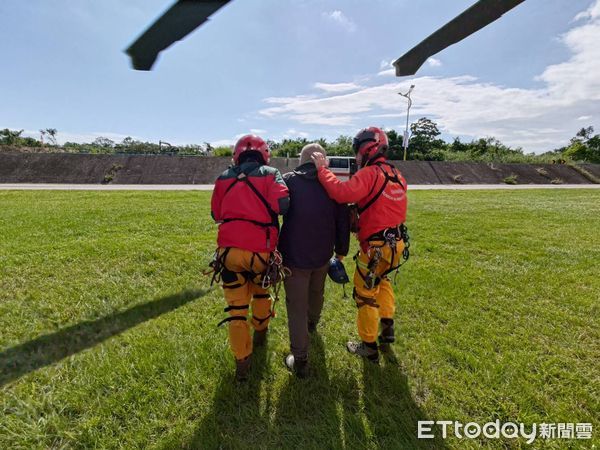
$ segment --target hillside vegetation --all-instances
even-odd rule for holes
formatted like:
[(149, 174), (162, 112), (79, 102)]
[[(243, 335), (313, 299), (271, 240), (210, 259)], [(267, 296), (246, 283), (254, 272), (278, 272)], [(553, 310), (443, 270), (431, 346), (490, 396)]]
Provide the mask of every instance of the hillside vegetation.
[[(440, 134), (437, 124), (426, 118), (422, 118), (411, 125), (411, 135), (407, 155), (407, 160), (448, 161), (469, 161), (519, 163), (579, 162), (600, 163), (600, 134), (593, 135), (594, 131), (593, 127), (582, 128), (566, 147), (558, 148), (539, 155), (524, 152), (519, 148), (511, 148), (492, 137), (476, 139), (469, 142), (462, 142), (458, 137), (451, 142), (447, 142), (439, 138)], [(231, 156), (231, 147), (212, 147), (208, 142), (200, 145), (173, 146), (164, 142), (154, 143), (144, 142), (128, 137), (119, 143), (105, 137), (100, 137), (90, 143), (81, 143), (67, 142), (61, 146), (56, 144), (57, 129), (40, 130), (40, 140), (29, 137), (22, 137), (23, 130), (17, 131), (5, 129), (0, 131), (0, 150), (26, 148), (30, 151), (40, 151), (103, 154), (162, 154), (185, 155)], [(296, 157), (303, 146), (309, 142), (306, 138), (283, 139), (281, 142), (268, 141), (275, 156)], [(340, 136), (332, 141), (317, 139), (330, 155), (353, 155), (351, 137)], [(388, 129), (390, 144), (389, 157), (396, 160), (404, 158), (403, 139), (402, 133)]]

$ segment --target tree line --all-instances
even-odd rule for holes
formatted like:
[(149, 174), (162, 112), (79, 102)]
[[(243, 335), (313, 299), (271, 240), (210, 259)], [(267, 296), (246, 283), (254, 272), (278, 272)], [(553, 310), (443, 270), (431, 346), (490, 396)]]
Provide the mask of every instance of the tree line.
[[(456, 137), (451, 143), (439, 138), (441, 134), (436, 123), (424, 116), (410, 126), (411, 132), (407, 154), (407, 160), (442, 161), (466, 161), (531, 163), (572, 161), (579, 162), (600, 163), (600, 134), (594, 134), (594, 128), (590, 126), (579, 130), (566, 146), (549, 151), (542, 154), (526, 153), (520, 148), (511, 148), (493, 137), (475, 139), (465, 143)], [(25, 147), (46, 151), (93, 154), (157, 154), (178, 155), (231, 156), (232, 148), (227, 146), (215, 147), (206, 142), (201, 145), (174, 146), (166, 142), (153, 143), (140, 141), (127, 136), (120, 143), (104, 137), (99, 137), (90, 143), (81, 143), (67, 142), (61, 146), (56, 142), (57, 130), (49, 128), (40, 131), (40, 139), (22, 136), (23, 130), (17, 131), (6, 129), (0, 130), (0, 146)], [(305, 137), (278, 141), (268, 141), (274, 156), (295, 158), (309, 141)], [(328, 155), (345, 156), (353, 156), (352, 137), (342, 135), (331, 142), (323, 138), (317, 140), (327, 151)], [(403, 133), (388, 129), (389, 147), (388, 155), (390, 159), (399, 160), (403, 159), (404, 151)]]

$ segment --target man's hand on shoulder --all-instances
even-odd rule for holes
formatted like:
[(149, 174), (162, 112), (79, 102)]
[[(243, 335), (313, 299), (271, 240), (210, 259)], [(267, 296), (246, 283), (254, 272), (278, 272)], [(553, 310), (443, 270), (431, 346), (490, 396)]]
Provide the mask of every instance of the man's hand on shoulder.
[(317, 170), (321, 167), (328, 167), (329, 163), (325, 156), (321, 152), (316, 152), (311, 155), (311, 159), (312, 159), (317, 169)]

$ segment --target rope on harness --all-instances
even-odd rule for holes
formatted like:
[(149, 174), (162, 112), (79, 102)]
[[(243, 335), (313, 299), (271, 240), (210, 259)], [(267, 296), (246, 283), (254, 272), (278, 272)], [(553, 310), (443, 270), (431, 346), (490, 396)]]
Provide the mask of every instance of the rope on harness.
[[(366, 267), (367, 272), (364, 276), (359, 269), (358, 272), (365, 283), (365, 288), (370, 290), (376, 286), (388, 275), (392, 272), (395, 272), (392, 282), (395, 283), (397, 274), (400, 267), (406, 263), (410, 255), (409, 249), (410, 245), (408, 230), (404, 223), (396, 227), (388, 228), (368, 238), (369, 244), (367, 254), (370, 259)], [(387, 245), (391, 251), (390, 265), (396, 260), (397, 244), (400, 240), (404, 242), (404, 248), (402, 252), (402, 262), (390, 267), (380, 275), (375, 274), (377, 267), (382, 257), (382, 248)], [(377, 245), (371, 244), (371, 241), (382, 241), (382, 245)], [(359, 262), (356, 256), (357, 265)]]
[[(368, 255), (374, 249), (374, 255), (369, 261), (367, 268), (368, 271), (364, 278), (365, 283), (365, 287), (370, 290), (374, 288), (379, 282), (379, 277), (376, 276), (375, 271), (382, 257), (382, 252), (381, 247), (370, 247), (368, 250)], [(392, 259), (393, 261), (393, 254)]]
[(270, 317), (276, 317), (276, 312), (275, 307), (279, 300), (279, 294), (282, 282), (287, 276), (291, 275), (291, 272), (289, 268), (283, 266), (283, 259), (281, 254), (278, 250), (274, 250), (271, 254), (267, 264), (267, 268), (263, 276), (262, 285), (263, 289), (267, 289), (272, 286), (273, 292), (273, 304), (272, 304)]
[[(253, 253), (250, 262), (250, 268), (254, 267), (254, 262), (256, 258), (265, 266), (265, 270), (261, 273), (256, 273), (249, 271), (241, 273), (248, 283), (251, 281), (266, 290), (272, 287), (273, 293), (273, 301), (269, 315), (265, 318), (252, 317), (260, 323), (276, 315), (275, 307), (278, 302), (282, 281), (292, 273), (289, 269), (283, 266), (283, 258), (279, 251), (275, 250), (269, 256), (267, 261), (259, 253)], [(210, 270), (203, 274), (207, 275), (213, 272), (211, 284), (222, 281), (222, 274), (225, 269), (226, 271), (225, 260), (231, 248), (227, 247), (220, 255), (218, 249), (215, 253), (213, 259), (209, 265)], [(246, 320), (245, 316), (231, 316), (219, 322), (218, 326), (230, 321), (237, 320)], [(235, 289), (241, 287), (244, 283), (229, 284), (223, 283), (223, 289)], [(227, 307), (224, 311), (248, 309), (249, 305), (234, 306), (232, 305)], [(270, 293), (253, 295), (253, 299), (266, 299), (271, 297)]]
[(215, 282), (220, 283), (221, 281), (221, 275), (225, 267), (225, 260), (231, 248), (226, 248), (219, 256), (219, 249), (217, 248), (214, 253), (213, 258), (209, 264), (209, 268), (206, 272), (202, 272), (204, 276), (209, 276), (212, 272), (210, 287), (212, 287)]

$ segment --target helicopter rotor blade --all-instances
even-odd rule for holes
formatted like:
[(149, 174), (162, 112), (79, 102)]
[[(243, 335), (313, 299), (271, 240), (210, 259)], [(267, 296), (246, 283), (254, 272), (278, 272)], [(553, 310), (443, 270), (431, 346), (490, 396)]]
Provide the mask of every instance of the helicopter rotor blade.
[(526, 0), (480, 0), (425, 39), (402, 56), (393, 63), (396, 69), (396, 76), (414, 75), (426, 60), (444, 49), (460, 41), (498, 19), (505, 13)]
[(231, 0), (179, 0), (151, 25), (125, 52), (131, 57), (133, 68), (137, 70), (151, 70), (160, 52), (164, 50), (174, 43), (182, 39), (205, 22), (214, 13)]

